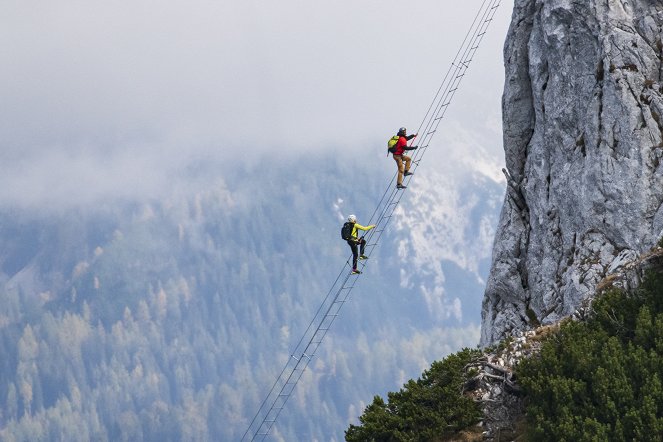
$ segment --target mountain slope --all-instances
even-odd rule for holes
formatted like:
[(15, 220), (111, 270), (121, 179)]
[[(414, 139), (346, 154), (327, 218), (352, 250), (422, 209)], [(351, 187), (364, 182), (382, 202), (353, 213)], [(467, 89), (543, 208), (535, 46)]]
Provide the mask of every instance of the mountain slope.
[[(6, 209), (0, 216), (0, 301), (0, 350), (4, 356), (0, 370), (0, 435), (7, 440), (64, 439), (69, 440), (238, 440), (350, 252), (339, 236), (341, 217), (353, 212), (364, 222), (393, 169), (391, 160), (386, 164), (360, 158), (365, 184), (357, 191), (353, 178), (357, 170), (345, 170), (337, 158), (312, 156), (293, 181), (291, 158), (243, 166), (191, 194), (186, 188), (164, 200), (138, 201), (58, 211)], [(478, 302), (488, 265), (488, 249), (479, 245), (495, 221), (502, 185), (475, 173), (463, 183), (438, 173), (420, 173), (421, 188), (411, 187), (412, 201), (405, 203), (333, 328), (274, 428), (273, 435), (279, 440), (342, 439), (344, 428), (362, 412), (365, 398), (398, 385), (443, 355), (478, 341)], [(223, 166), (212, 162), (195, 170), (197, 175), (213, 174)]]

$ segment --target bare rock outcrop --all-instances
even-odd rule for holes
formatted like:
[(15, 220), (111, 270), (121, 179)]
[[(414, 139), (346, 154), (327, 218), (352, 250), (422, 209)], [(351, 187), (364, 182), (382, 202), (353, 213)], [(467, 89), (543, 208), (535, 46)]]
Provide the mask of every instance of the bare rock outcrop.
[[(559, 331), (561, 322), (549, 325), (540, 326), (524, 332), (518, 331), (506, 337), (496, 346), (485, 348), (481, 356), (465, 367), (465, 371), (472, 375), (465, 385), (463, 393), (470, 396), (481, 405), (484, 417), (479, 426), (482, 434), (481, 440), (519, 440), (525, 433), (525, 404), (524, 393), (515, 372), (519, 363), (525, 359), (537, 356), (545, 340)], [(648, 272), (663, 273), (663, 247), (657, 246), (639, 256), (622, 256), (620, 260), (614, 260), (606, 275), (597, 285), (594, 294), (586, 299), (567, 320), (582, 321), (592, 316), (592, 300), (599, 296), (607, 290), (615, 288), (632, 293), (637, 290)]]
[(663, 21), (663, 0), (516, 0), (511, 26), (505, 46), (506, 84), (503, 98), (504, 142), (508, 186), (493, 249), (493, 260), (482, 309), (482, 345), (488, 345), (516, 332), (555, 322), (574, 313), (592, 294), (597, 285), (611, 269), (653, 247), (660, 238), (663, 227)]

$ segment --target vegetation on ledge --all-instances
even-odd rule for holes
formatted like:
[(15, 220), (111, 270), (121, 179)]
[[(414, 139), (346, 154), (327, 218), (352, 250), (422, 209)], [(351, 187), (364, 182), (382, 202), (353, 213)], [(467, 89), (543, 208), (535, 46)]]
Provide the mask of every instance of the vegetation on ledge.
[[(614, 287), (594, 299), (589, 316), (583, 321), (564, 320), (558, 328), (547, 327), (539, 349), (514, 362), (519, 393), (524, 395), (527, 419), (525, 434), (519, 429), (517, 440), (546, 441), (663, 441), (663, 303), (663, 272), (650, 271), (638, 290), (629, 292)], [(460, 432), (496, 416), (482, 415), (480, 402), (463, 393), (476, 373), (466, 369), (483, 356), (481, 351), (465, 349), (433, 364), (418, 381), (410, 380), (398, 393), (388, 393), (388, 402), (377, 395), (360, 418), (361, 426), (350, 425), (346, 433), (346, 441), (425, 441), (468, 440)], [(519, 417), (508, 425), (512, 429), (521, 426)], [(490, 407), (483, 410), (490, 414)]]
[(350, 425), (345, 434), (347, 442), (386, 441), (444, 441), (446, 435), (450, 435), (478, 423), (482, 416), (479, 406), (471, 398), (461, 394), (465, 383), (471, 378), (473, 373), (464, 370), (467, 364), (481, 355), (479, 350), (465, 349), (440, 361), (434, 362), (429, 370), (425, 371), (420, 379), (408, 381), (399, 392), (389, 392), (387, 403), (379, 396), (375, 396), (372, 404), (367, 407), (360, 418), (361, 426)]
[(632, 293), (612, 288), (594, 301), (591, 316), (584, 322), (567, 321), (543, 345), (539, 354), (521, 362), (517, 369), (518, 379), (527, 396), (528, 439), (539, 441), (621, 441), (625, 440), (660, 441), (663, 437), (663, 313), (663, 273), (649, 273), (641, 287)]

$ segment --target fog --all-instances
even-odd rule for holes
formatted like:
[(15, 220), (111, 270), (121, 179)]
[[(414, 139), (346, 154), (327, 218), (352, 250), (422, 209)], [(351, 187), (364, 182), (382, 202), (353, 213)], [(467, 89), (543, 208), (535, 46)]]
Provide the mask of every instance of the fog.
[[(459, 3), (430, 0), (306, 2), (301, 0), (269, 1), (141, 1), (91, 2), (67, 0), (47, 3), (9, 1), (0, 13), (0, 51), (3, 59), (0, 118), (0, 205), (27, 206), (82, 204), (114, 198), (158, 197), (181, 179), (191, 179), (182, 171), (194, 161), (259, 161), (276, 156), (337, 152), (341, 156), (368, 149), (384, 158), (384, 142), (399, 126), (417, 127), (481, 2), (477, 0)], [(445, 133), (434, 140), (442, 147), (432, 156), (445, 164), (453, 161), (474, 163), (478, 150), (491, 174), (501, 159), (500, 97), (503, 84), (502, 46), (513, 3), (504, 2), (442, 127)]]

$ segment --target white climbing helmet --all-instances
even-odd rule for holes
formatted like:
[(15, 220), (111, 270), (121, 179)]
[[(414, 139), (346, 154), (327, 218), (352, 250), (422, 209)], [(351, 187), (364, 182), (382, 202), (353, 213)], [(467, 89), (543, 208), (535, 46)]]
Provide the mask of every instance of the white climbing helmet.
[(356, 216), (353, 214), (352, 214), (348, 216), (348, 222), (355, 223), (356, 221)]

